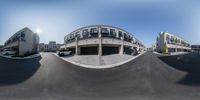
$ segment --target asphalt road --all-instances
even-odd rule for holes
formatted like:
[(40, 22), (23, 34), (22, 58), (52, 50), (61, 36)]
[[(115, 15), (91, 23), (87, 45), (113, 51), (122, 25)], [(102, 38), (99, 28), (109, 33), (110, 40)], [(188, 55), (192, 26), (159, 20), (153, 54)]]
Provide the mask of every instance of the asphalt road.
[(5, 58), (0, 57), (0, 100), (68, 100), (199, 100), (200, 96), (200, 72), (200, 67), (200, 56), (192, 53), (187, 55), (181, 56), (176, 56), (166, 57), (158, 56), (150, 52), (148, 52), (136, 59), (124, 65), (109, 69), (105, 69), (99, 70), (82, 68), (71, 64), (60, 59), (54, 55), (49, 53), (43, 53), (39, 58), (24, 60), (13, 60)]

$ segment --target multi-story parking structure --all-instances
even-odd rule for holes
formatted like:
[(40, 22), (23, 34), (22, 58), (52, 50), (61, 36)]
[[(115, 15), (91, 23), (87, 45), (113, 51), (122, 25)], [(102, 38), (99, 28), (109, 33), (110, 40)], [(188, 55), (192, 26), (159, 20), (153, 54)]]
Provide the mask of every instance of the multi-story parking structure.
[(98, 55), (115, 54), (122, 54), (126, 53), (131, 54), (131, 51), (137, 50), (139, 51), (143, 51), (145, 48), (143, 44), (131, 34), (128, 32), (119, 28), (105, 25), (91, 25), (93, 26), (88, 26), (81, 28), (78, 29), (70, 33), (64, 37), (64, 41), (65, 41), (64, 45), (60, 47), (63, 48), (68, 49), (74, 52), (75, 54), (79, 55)]
[(26, 28), (28, 27), (24, 28), (17, 32), (6, 41), (4, 45), (4, 49), (12, 49), (12, 50), (17, 52), (17, 55), (21, 56), (28, 55), (34, 53), (36, 53), (38, 49), (37, 47), (38, 47), (39, 42), (39, 38), (38, 34), (34, 33), (28, 28)]
[(187, 43), (187, 41), (183, 39), (168, 32), (160, 32), (158, 37), (157, 38), (157, 42), (156, 49), (157, 47), (157, 52), (163, 53), (165, 52), (166, 54), (166, 52), (170, 53), (177, 52), (187, 52), (191, 51), (191, 47), (189, 43), (188, 41)]

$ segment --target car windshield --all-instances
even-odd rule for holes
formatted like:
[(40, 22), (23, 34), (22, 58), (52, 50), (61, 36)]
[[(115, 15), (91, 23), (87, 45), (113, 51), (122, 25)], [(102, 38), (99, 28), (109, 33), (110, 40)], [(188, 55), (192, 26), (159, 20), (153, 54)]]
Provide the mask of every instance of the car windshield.
[(68, 51), (64, 49), (60, 50), (58, 50), (62, 52), (63, 51)]

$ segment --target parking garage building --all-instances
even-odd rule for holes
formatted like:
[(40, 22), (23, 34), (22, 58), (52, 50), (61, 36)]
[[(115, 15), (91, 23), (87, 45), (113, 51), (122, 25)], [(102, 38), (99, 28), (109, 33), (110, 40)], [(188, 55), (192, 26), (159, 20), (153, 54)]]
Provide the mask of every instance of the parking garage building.
[(77, 55), (97, 55), (102, 56), (100, 55), (119, 54), (133, 54), (136, 52), (140, 52), (144, 50), (145, 48), (143, 44), (131, 34), (128, 32), (116, 27), (104, 25), (91, 25), (93, 26), (89, 26), (78, 29), (70, 33), (64, 37), (64, 40), (65, 42), (63, 46), (61, 46), (62, 49), (66, 49), (71, 51)]

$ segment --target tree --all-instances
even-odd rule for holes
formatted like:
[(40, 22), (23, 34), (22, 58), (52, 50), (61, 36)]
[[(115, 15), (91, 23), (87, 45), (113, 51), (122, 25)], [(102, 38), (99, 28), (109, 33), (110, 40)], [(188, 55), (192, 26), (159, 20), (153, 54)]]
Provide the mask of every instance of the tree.
[(168, 54), (168, 48), (166, 43), (164, 43), (164, 47), (163, 52), (164, 54)]

